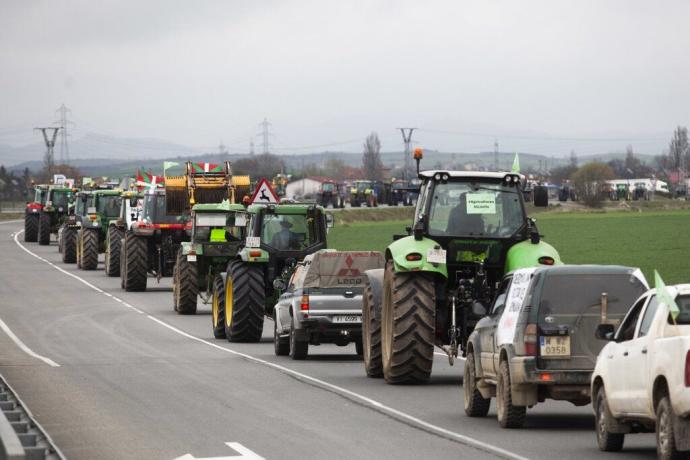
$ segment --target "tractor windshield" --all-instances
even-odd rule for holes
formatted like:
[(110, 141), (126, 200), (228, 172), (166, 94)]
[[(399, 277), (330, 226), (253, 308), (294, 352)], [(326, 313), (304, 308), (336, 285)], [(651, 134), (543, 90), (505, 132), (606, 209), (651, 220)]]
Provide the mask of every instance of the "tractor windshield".
[(67, 207), (73, 200), (73, 192), (70, 190), (62, 190), (58, 191), (52, 191), (52, 195), (51, 199), (53, 206), (62, 207)]
[(107, 217), (115, 218), (119, 217), (121, 204), (121, 197), (118, 195), (99, 195), (97, 198), (97, 212)]
[(151, 223), (160, 224), (173, 224), (182, 222), (182, 216), (168, 215), (166, 209), (165, 194), (155, 193), (153, 194), (147, 194), (144, 199), (143, 212), (143, 218)]
[(266, 244), (278, 250), (303, 250), (310, 246), (316, 242), (316, 231), (314, 219), (308, 219), (306, 215), (302, 215), (286, 214), (282, 215), (274, 214), (264, 214), (262, 222), (261, 241)]
[(335, 184), (331, 183), (324, 183), (322, 186), (322, 190), (325, 192), (333, 192), (335, 189)]
[(436, 183), (431, 197), (428, 214), (429, 232), (430, 236), (464, 236), (498, 238), (508, 238), (517, 232), (525, 223), (525, 215), (517, 186), (494, 182), (486, 182), (452, 181), (445, 183)]
[(372, 188), (372, 184), (369, 182), (359, 182), (356, 184), (357, 192), (364, 192), (368, 189)]
[(198, 242), (218, 242), (239, 241), (244, 238), (244, 234), (245, 226), (236, 226), (235, 219), (235, 213), (196, 213), (195, 220), (194, 240)]

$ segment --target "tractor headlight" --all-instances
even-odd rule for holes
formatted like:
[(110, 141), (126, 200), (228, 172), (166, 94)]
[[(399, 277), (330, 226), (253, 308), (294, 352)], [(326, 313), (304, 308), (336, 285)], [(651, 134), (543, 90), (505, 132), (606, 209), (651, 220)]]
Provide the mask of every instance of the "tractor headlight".
[(449, 174), (445, 173), (447, 174), (443, 174), (442, 179), (445, 183), (446, 182), (449, 180)]
[(441, 175), (440, 173), (436, 173), (434, 176), (434, 180), (436, 181), (440, 181), (441, 179)]

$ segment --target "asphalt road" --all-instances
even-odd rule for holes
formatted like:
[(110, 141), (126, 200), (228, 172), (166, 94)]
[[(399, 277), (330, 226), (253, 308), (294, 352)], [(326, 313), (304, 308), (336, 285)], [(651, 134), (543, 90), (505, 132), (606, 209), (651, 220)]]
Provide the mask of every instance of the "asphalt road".
[[(195, 457), (238, 456), (245, 448), (266, 459), (319, 458), (474, 459), (504, 457), (543, 459), (614, 458), (597, 450), (590, 406), (577, 408), (567, 403), (547, 402), (529, 410), (524, 430), (501, 430), (496, 421), (493, 407), (487, 419), (467, 419), (462, 409), (462, 362), (452, 368), (445, 357), (437, 355), (431, 380), (427, 385), (391, 386), (380, 380), (367, 378), (352, 346), (324, 345), (310, 348), (309, 358), (301, 363), (273, 355), (272, 323), (266, 319), (262, 344), (235, 344), (212, 338), (209, 307), (201, 305), (197, 316), (178, 316), (172, 309), (171, 281), (150, 279), (147, 293), (126, 293), (120, 289), (119, 278), (107, 278), (102, 270), (87, 272), (61, 263), (55, 242), (47, 247), (21, 241), (22, 223), (0, 223), (0, 318), (22, 345), (0, 330), (0, 371), (69, 459), (117, 458), (170, 459), (189, 454)], [(625, 458), (655, 458), (653, 435), (633, 435), (626, 437)], [(225, 444), (229, 442), (241, 443), (235, 450)]]

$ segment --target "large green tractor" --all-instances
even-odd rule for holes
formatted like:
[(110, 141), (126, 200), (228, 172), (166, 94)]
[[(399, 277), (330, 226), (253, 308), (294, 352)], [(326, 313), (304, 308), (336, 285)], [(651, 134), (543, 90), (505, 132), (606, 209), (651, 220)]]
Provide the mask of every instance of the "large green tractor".
[(197, 309), (197, 296), (206, 304), (212, 301), (212, 321), (215, 337), (224, 338), (223, 322), (220, 316), (223, 312), (219, 311), (217, 291), (219, 285), (223, 285), (224, 277), (220, 275), (225, 271), (229, 261), (234, 259), (243, 244), (246, 231), (247, 217), (244, 206), (240, 204), (232, 204), (227, 200), (217, 204), (197, 204), (192, 207), (191, 223), (191, 241), (182, 243), (177, 253), (173, 276), (173, 288), (174, 310), (181, 314), (195, 314)]
[(57, 235), (59, 229), (65, 221), (69, 213), (70, 207), (73, 206), (74, 196), (77, 190), (69, 187), (54, 185), (48, 188), (45, 192), (45, 199), (44, 204), (38, 214), (38, 220), (37, 237), (39, 245), (49, 245), (51, 234)]
[(369, 377), (384, 377), (389, 384), (427, 381), (431, 373), (435, 346), (440, 347), (448, 356), (451, 364), (461, 350), (464, 355), (466, 342), (478, 319), (484, 315), (504, 274), (523, 267), (560, 264), (559, 254), (553, 247), (541, 240), (534, 220), (526, 216), (521, 185), (524, 177), (517, 173), (450, 171), (435, 170), (419, 172), (420, 151), (416, 151), (417, 171), (422, 183), (412, 225), (405, 235), (398, 235), (385, 251), (386, 269), (368, 271), (363, 304), (363, 337), (365, 370)]
[(80, 191), (75, 194), (74, 203), (74, 211), (66, 216), (58, 232), (58, 245), (59, 251), (62, 255), (62, 261), (65, 263), (75, 263), (77, 255), (77, 243), (80, 225), (82, 221), (86, 216), (86, 202), (92, 191)]
[(133, 222), (137, 220), (144, 195), (142, 192), (132, 190), (123, 192), (122, 191), (119, 216), (115, 219), (111, 219), (108, 223), (105, 242), (105, 272), (106, 276), (115, 277), (120, 275), (121, 252), (122, 242), (125, 236), (125, 232), (130, 229)]
[[(283, 270), (308, 255), (326, 247), (327, 219), (323, 208), (312, 204), (280, 204), (278, 205), (252, 205), (247, 208), (250, 218), (246, 241), (238, 255), (228, 264), (223, 283), (214, 287), (214, 299), (218, 299), (219, 322), (222, 322), (226, 338), (234, 342), (256, 342), (261, 339), (264, 315), (271, 315), (279, 293), (274, 287), (273, 281), (283, 275)], [(221, 326), (214, 322), (214, 331)]]
[(104, 189), (97, 189), (79, 196), (82, 206), (79, 210), (83, 211), (76, 216), (79, 223), (79, 229), (76, 236), (76, 261), (79, 268), (85, 270), (97, 270), (99, 254), (105, 252), (105, 243), (109, 221), (119, 216), (122, 198), (120, 190)]

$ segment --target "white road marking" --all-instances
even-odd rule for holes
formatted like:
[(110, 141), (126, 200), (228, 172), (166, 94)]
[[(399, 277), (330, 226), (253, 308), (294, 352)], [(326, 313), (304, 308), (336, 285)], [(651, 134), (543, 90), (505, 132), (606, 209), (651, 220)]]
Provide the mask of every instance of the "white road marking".
[(23, 219), (15, 219), (17, 220), (12, 220), (0, 221), (0, 225), (15, 223), (18, 223), (23, 221)]
[(235, 456), (209, 457), (199, 458), (195, 457), (191, 454), (187, 454), (176, 458), (175, 460), (248, 460), (265, 460), (265, 459), (238, 442), (226, 442), (225, 444), (232, 449), (241, 455)]
[[(147, 313), (147, 318), (172, 331), (191, 340), (198, 342), (221, 351), (240, 357), (244, 359), (276, 370), (304, 382), (339, 395), (402, 422), (427, 432), (480, 450), (504, 458), (518, 460), (527, 460), (527, 458), (499, 447), (459, 433), (438, 426), (386, 405), (380, 402), (363, 395), (294, 370), (256, 357), (221, 346), (207, 340), (192, 335)], [(35, 254), (22, 245), (18, 240), (18, 236), (22, 231), (13, 237), (17, 245), (26, 252), (36, 258), (48, 264), (59, 271), (79, 281), (98, 292), (105, 295), (104, 291), (78, 276), (66, 271), (47, 260)], [(145, 313), (113, 295), (112, 299), (140, 313)]]
[(26, 345), (16, 336), (2, 319), (0, 319), (0, 327), (15, 343), (20, 349), (30, 356), (31, 356), (44, 362), (52, 367), (60, 367), (60, 365), (54, 361), (37, 353), (32, 350)]

